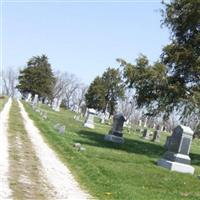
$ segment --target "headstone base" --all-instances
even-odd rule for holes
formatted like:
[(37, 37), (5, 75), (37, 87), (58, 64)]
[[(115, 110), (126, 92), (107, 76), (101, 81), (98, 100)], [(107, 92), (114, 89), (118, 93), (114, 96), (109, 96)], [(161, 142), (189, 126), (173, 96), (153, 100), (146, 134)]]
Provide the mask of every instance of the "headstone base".
[(84, 127), (92, 129), (94, 129), (94, 125), (89, 123), (85, 123), (84, 126)]
[(169, 160), (173, 162), (176, 162), (189, 165), (191, 162), (191, 160), (189, 156), (188, 155), (184, 155), (179, 153), (176, 154), (172, 152), (168, 151), (163, 155), (163, 159)]
[(105, 134), (104, 140), (113, 142), (118, 143), (124, 143), (124, 138), (122, 137), (120, 137), (110, 134), (106, 135)]
[(178, 172), (185, 173), (194, 174), (194, 169), (193, 167), (189, 165), (176, 162), (173, 162), (165, 159), (161, 159), (157, 161), (158, 166), (159, 166), (169, 169), (169, 170)]

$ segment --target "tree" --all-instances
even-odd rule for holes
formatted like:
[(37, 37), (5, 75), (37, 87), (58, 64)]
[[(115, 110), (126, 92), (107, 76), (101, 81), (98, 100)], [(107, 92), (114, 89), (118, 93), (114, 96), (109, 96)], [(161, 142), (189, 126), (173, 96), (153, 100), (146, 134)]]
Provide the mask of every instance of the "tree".
[(162, 13), (164, 18), (163, 23), (166, 26), (171, 29), (171, 43), (164, 48), (161, 56), (161, 60), (152, 65), (148, 65), (148, 59), (144, 56), (140, 56), (136, 61), (136, 65), (128, 63), (121, 59), (117, 59), (124, 68), (124, 76), (128, 84), (136, 89), (136, 96), (138, 107), (147, 107), (149, 115), (155, 115), (163, 112), (165, 113), (164, 118), (169, 116), (169, 114), (175, 110), (179, 110), (184, 118), (195, 112), (200, 118), (200, 0), (174, 0), (168, 4), (164, 4), (165, 8)]
[(2, 79), (3, 83), (2, 90), (3, 90), (2, 93), (8, 96), (14, 97), (15, 96), (17, 92), (16, 88), (17, 82), (18, 70), (14, 70), (13, 68), (8, 68), (2, 71)]
[(94, 80), (89, 87), (89, 88), (86, 94), (85, 93), (86, 105), (87, 107), (97, 109), (99, 111), (103, 110), (105, 106), (105, 88), (106, 86), (101, 77), (97, 76)]
[(103, 74), (101, 77), (96, 77), (94, 81), (91, 84), (86, 95), (86, 103), (87, 107), (89, 107), (99, 110), (97, 111), (101, 111), (105, 114), (106, 110), (110, 113), (110, 115), (114, 114), (116, 105), (118, 99), (123, 97), (124, 95), (124, 84), (123, 84), (121, 75), (118, 69), (110, 68), (108, 68)]
[(20, 74), (18, 78), (19, 79), (19, 83), (17, 87), (22, 94), (29, 93), (29, 92), (33, 95), (37, 94), (41, 97), (45, 97), (52, 98), (53, 92), (53, 88), (55, 81), (55, 80), (51, 67), (51, 65), (49, 64), (47, 56), (43, 55), (41, 56), (35, 56), (30, 59), (27, 63), (27, 64), (26, 68), (20, 71)]

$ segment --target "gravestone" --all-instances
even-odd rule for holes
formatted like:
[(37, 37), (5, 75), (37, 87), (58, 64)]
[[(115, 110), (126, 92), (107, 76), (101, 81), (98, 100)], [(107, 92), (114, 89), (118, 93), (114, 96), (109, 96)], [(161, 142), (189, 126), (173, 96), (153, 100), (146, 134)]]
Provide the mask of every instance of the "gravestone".
[(145, 117), (144, 128), (148, 127), (147, 126), (147, 123), (148, 119), (146, 118)]
[(38, 102), (38, 94), (35, 94), (32, 104), (34, 105), (32, 106), (36, 106)]
[(62, 102), (62, 99), (58, 99), (60, 100), (56, 100), (58, 101), (56, 102), (54, 110), (58, 112), (60, 111), (60, 106)]
[(48, 98), (45, 98), (44, 103), (45, 104), (47, 105), (49, 101), (48, 102)]
[(142, 124), (142, 120), (139, 120), (139, 125), (141, 128)]
[(103, 112), (100, 117), (101, 123), (104, 124), (105, 122), (105, 114)]
[(65, 130), (65, 126), (62, 126), (58, 128), (58, 130), (60, 134), (64, 134)]
[(158, 160), (157, 164), (162, 167), (175, 171), (184, 173), (188, 173), (192, 174), (194, 173), (194, 169), (191, 165), (190, 167), (191, 160), (189, 156), (189, 153), (191, 145), (194, 132), (188, 127), (182, 125), (178, 125), (173, 131), (172, 136), (168, 137), (167, 142), (167, 152), (164, 154), (162, 159)]
[(55, 111), (56, 110), (57, 102), (58, 101), (57, 98), (54, 98), (52, 104), (52, 109)]
[(117, 143), (124, 143), (123, 133), (122, 133), (124, 122), (126, 121), (123, 115), (123, 114), (120, 113), (120, 114), (115, 115), (113, 118), (113, 123), (112, 128), (109, 132), (108, 135), (105, 135), (104, 139), (108, 141), (111, 141)]
[(88, 108), (86, 119), (84, 124), (84, 128), (85, 127), (89, 128), (94, 129), (94, 117), (96, 113), (96, 111), (95, 110), (90, 108), (89, 110)]
[(150, 138), (150, 134), (148, 130), (147, 129), (146, 127), (143, 131), (143, 138), (148, 140)]
[(160, 142), (160, 134), (161, 134), (160, 130), (160, 126), (158, 124), (156, 127), (156, 130), (154, 131), (152, 141), (155, 142)]
[(31, 101), (31, 97), (32, 97), (31, 93), (28, 93), (27, 98), (25, 100), (26, 102), (30, 102)]

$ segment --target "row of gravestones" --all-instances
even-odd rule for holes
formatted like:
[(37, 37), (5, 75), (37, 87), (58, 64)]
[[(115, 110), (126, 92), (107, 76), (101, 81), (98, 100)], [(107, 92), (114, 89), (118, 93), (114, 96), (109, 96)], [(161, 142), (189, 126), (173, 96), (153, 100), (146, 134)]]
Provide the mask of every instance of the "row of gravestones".
[[(163, 158), (158, 161), (158, 165), (169, 169), (175, 171), (194, 174), (194, 169), (190, 164), (191, 161), (189, 157), (189, 152), (192, 141), (193, 135), (194, 134), (192, 130), (188, 127), (183, 126), (181, 125), (182, 126), (177, 126), (174, 130), (172, 136), (168, 137), (166, 141), (165, 147), (167, 148), (167, 152), (163, 155)], [(114, 116), (112, 129), (110, 130), (109, 134), (105, 136), (105, 140), (114, 142), (119, 143), (124, 143), (124, 140), (122, 132), (124, 122), (126, 121), (123, 115), (124, 114), (118, 114)], [(90, 128), (94, 128), (94, 116), (97, 112), (93, 109), (88, 109), (88, 111), (84, 126)], [(38, 100), (38, 95), (35, 95), (32, 104), (34, 106), (37, 104)], [(156, 130), (154, 135), (154, 139), (159, 138), (159, 134), (158, 130)], [(65, 127), (60, 127), (58, 132), (63, 132), (65, 131)], [(27, 101), (30, 101), (31, 97), (32, 96), (28, 95)], [(147, 133), (145, 130), (144, 137), (147, 137)], [(53, 106), (55, 110), (55, 106)]]
[(141, 130), (142, 134), (142, 137), (147, 140), (150, 140), (154, 142), (160, 142), (161, 131), (158, 129), (157, 129), (153, 132), (151, 132), (146, 128)]
[[(60, 106), (62, 101), (61, 97), (60, 99), (58, 98), (54, 98), (52, 104), (49, 104), (49, 102), (47, 98), (46, 98), (44, 102), (46, 104), (52, 107), (53, 110), (59, 112), (60, 110)], [(38, 98), (38, 94), (35, 94), (33, 100), (34, 101), (30, 101), (32, 100), (32, 96), (31, 93), (28, 93), (27, 97), (26, 97), (25, 101), (31, 103), (34, 108), (38, 103), (39, 99)]]
[[(194, 132), (188, 127), (182, 125), (178, 125), (173, 131), (172, 136), (168, 137), (167, 138), (165, 145), (165, 147), (167, 150), (162, 159), (161, 159), (156, 163), (160, 166), (171, 170), (174, 171), (193, 174), (194, 172), (194, 168), (190, 165), (191, 161), (189, 154)], [(124, 140), (122, 132), (124, 122), (126, 121), (123, 115), (124, 114), (118, 114), (114, 116), (113, 121), (112, 129), (109, 132), (104, 138), (105, 140), (117, 143), (124, 143)], [(90, 128), (94, 128), (94, 118), (95, 110), (93, 109), (89, 109), (88, 112), (84, 125), (85, 127)], [(153, 140), (155, 141), (159, 139), (160, 137), (160, 130), (156, 129), (153, 136)], [(147, 130), (146, 128), (143, 136), (147, 138)]]

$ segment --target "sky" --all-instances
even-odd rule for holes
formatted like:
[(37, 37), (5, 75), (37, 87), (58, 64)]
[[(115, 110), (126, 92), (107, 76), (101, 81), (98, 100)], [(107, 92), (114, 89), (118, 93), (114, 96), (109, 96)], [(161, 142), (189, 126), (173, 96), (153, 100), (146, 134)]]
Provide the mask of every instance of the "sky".
[(118, 63), (116, 62), (116, 58), (121, 58), (133, 63), (140, 53), (146, 54), (151, 62), (155, 62), (159, 57), (164, 46), (169, 43), (169, 38), (170, 34), (168, 28), (161, 28), (161, 14), (159, 10), (163, 7), (160, 1), (129, 1), (114, 2), (108, 1), (100, 2), (78, 1), (72, 2), (62, 1), (34, 2), (29, 0), (21, 1), (14, 0), (12, 1), (7, 0), (2, 3), (2, 28), (1, 32), (2, 40), (2, 64), (3, 68), (11, 67), (16, 68), (23, 67), (31, 57), (43, 54), (47, 55), (54, 71), (66, 71), (74, 74), (88, 85), (97, 75), (101, 75), (108, 67), (119, 67)]

